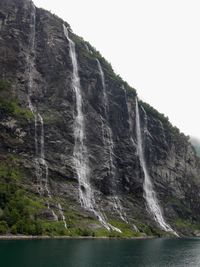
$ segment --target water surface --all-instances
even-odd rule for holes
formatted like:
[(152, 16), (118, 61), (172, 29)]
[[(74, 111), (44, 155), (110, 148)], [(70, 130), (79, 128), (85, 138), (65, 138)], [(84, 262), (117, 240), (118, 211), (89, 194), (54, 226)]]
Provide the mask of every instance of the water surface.
[(58, 240), (24, 240), (0, 241), (0, 266), (5, 267), (108, 267), (127, 267), (134, 266), (138, 267), (142, 266), (155, 267), (159, 266), (162, 267), (167, 266), (186, 267), (200, 266), (200, 239), (190, 238), (192, 239), (160, 239), (126, 240)]

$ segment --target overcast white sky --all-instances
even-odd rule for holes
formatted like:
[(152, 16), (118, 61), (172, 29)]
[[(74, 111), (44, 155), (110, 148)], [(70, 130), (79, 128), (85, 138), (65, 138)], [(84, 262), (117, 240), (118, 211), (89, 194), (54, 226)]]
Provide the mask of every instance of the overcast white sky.
[(200, 18), (200, 0), (83, 0), (33, 0), (36, 6), (45, 8), (56, 14), (68, 22), (75, 33), (81, 36), (92, 44), (112, 65), (115, 71), (132, 86), (137, 89), (139, 97), (153, 106), (168, 117), (173, 124), (180, 128), (184, 133), (195, 136), (200, 138), (200, 122), (199, 118), (200, 108)]

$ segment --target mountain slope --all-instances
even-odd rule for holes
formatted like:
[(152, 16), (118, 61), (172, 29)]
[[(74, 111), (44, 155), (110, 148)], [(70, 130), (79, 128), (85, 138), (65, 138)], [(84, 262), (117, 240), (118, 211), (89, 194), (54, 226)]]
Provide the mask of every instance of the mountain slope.
[(200, 157), (200, 140), (194, 137), (191, 137), (190, 140), (191, 143), (195, 149), (196, 152), (198, 157)]
[[(6, 232), (32, 234), (115, 236), (160, 235), (172, 235), (172, 231), (163, 228), (156, 214), (160, 213), (163, 220), (180, 235), (193, 235), (199, 231), (199, 162), (188, 139), (169, 123), (166, 118), (147, 104), (137, 100), (136, 91), (114, 73), (110, 65), (91, 45), (73, 33), (68, 24), (45, 10), (36, 8), (29, 0), (1, 0), (0, 5), (0, 27), (1, 31), (0, 46), (0, 117), (0, 182), (1, 213), (0, 232)], [(148, 178), (152, 185), (144, 191), (144, 183)], [(141, 139), (141, 152), (138, 148), (139, 141), (138, 132)], [(150, 203), (153, 198), (154, 211)]]

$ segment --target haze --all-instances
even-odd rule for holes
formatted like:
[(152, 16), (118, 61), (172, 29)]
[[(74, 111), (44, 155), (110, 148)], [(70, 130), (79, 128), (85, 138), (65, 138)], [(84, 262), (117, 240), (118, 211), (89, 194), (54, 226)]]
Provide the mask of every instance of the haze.
[(62, 18), (70, 24), (74, 32), (90, 42), (112, 65), (117, 74), (118, 74), (132, 86), (137, 89), (139, 97), (169, 117), (170, 121), (186, 134), (198, 137), (200, 138), (200, 124), (198, 120), (199, 111), (200, 67), (200, 40), (199, 35), (200, 15), (200, 2), (197, 0), (140, 0), (103, 0), (99, 1), (91, 0), (34, 0), (35, 5), (49, 10)]

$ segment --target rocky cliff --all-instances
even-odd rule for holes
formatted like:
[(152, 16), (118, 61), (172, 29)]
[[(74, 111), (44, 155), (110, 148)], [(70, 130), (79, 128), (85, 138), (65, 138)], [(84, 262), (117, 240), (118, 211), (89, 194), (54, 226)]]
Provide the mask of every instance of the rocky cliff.
[[(187, 137), (182, 134), (161, 114), (147, 104), (137, 100), (137, 92), (114, 73), (109, 63), (88, 43), (72, 32), (69, 25), (56, 16), (42, 9), (36, 8), (30, 0), (1, 0), (0, 5), (0, 200), (0, 232), (6, 232), (32, 234), (44, 234), (112, 236), (167, 235), (197, 235), (199, 228), (200, 192), (199, 161)], [(151, 185), (148, 192), (144, 191), (144, 182), (149, 179)], [(138, 131), (140, 125), (142, 158), (140, 154)], [(165, 229), (159, 221), (163, 219), (170, 229)], [(148, 199), (154, 201), (152, 206)], [(155, 213), (160, 213), (161, 219)]]
[(192, 136), (191, 138), (190, 136), (190, 141), (194, 148), (198, 157), (200, 157), (200, 140), (199, 139)]

